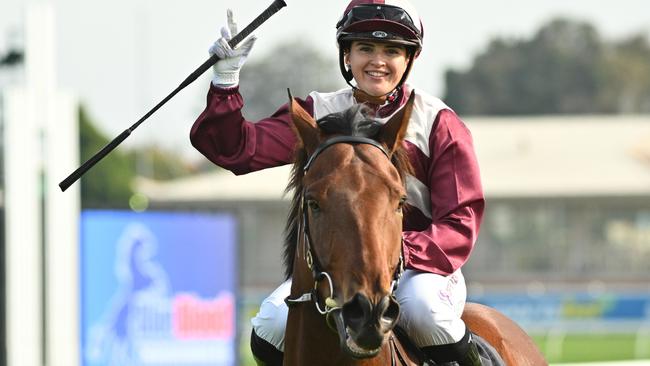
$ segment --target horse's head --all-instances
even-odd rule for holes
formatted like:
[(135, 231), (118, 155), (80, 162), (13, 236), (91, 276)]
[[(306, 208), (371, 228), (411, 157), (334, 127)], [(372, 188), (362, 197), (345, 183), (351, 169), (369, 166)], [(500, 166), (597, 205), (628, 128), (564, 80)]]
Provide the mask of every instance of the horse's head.
[(327, 315), (328, 321), (334, 323), (342, 348), (355, 358), (371, 357), (377, 354), (387, 334), (395, 325), (399, 315), (399, 306), (392, 294), (396, 280), (401, 273), (402, 261), (402, 210), (406, 200), (405, 177), (409, 170), (408, 161), (401, 145), (407, 128), (414, 97), (413, 92), (408, 103), (385, 124), (369, 117), (364, 108), (358, 106), (342, 113), (333, 114), (316, 121), (291, 98), (290, 107), (295, 131), (301, 145), (299, 149), (290, 188), (294, 189), (294, 205), (288, 228), (288, 246), (285, 259), (296, 281), (304, 280), (313, 286), (316, 282), (315, 300), (318, 310)]

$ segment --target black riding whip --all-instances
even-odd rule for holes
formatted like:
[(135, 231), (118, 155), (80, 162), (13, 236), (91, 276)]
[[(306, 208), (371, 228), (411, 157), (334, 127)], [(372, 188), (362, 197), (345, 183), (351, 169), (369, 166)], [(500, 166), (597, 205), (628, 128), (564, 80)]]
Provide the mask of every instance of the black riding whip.
[[(174, 90), (135, 123), (120, 134), (89, 159), (73, 172), (69, 176), (59, 183), (59, 186), (63, 192), (69, 187), (91, 168), (119, 145), (142, 123), (181, 90), (190, 84), (213, 65), (221, 59), (217, 56), (213, 55), (194, 71)], [(274, 2), (248, 25), (228, 42), (231, 47), (234, 48), (257, 28), (283, 7), (287, 5), (284, 0), (274, 0)]]

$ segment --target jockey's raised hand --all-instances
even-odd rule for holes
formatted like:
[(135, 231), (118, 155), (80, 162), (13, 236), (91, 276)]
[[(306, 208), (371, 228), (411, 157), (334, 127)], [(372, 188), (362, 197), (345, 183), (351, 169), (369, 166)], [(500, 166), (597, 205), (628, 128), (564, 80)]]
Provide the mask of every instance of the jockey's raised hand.
[(220, 87), (231, 87), (239, 84), (239, 73), (241, 68), (245, 62), (256, 40), (254, 35), (250, 36), (244, 43), (234, 49), (227, 43), (231, 40), (232, 36), (237, 34), (237, 26), (234, 21), (232, 12), (229, 8), (227, 14), (227, 21), (228, 25), (221, 28), (221, 36), (209, 49), (210, 55), (216, 55), (222, 59), (213, 66), (214, 75), (212, 81), (213, 85)]

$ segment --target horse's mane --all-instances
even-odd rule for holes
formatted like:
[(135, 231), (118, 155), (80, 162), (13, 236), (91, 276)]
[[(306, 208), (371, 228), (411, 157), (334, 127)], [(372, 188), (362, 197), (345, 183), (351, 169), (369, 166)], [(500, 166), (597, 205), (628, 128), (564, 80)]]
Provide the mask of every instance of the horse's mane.
[[(284, 258), (285, 272), (285, 278), (290, 278), (293, 272), (295, 253), (298, 241), (299, 230), (302, 212), (303, 169), (309, 158), (303, 146), (298, 146), (295, 155), (295, 160), (290, 179), (285, 191), (286, 194), (293, 193), (290, 210), (285, 228)], [(317, 123), (322, 135), (340, 135), (364, 137), (371, 138), (376, 140), (382, 124), (371, 116), (373, 111), (362, 104), (358, 104), (344, 111), (330, 114), (319, 119)], [(405, 185), (406, 174), (412, 171), (406, 152), (400, 144), (393, 154), (391, 159), (399, 174), (402, 181)]]

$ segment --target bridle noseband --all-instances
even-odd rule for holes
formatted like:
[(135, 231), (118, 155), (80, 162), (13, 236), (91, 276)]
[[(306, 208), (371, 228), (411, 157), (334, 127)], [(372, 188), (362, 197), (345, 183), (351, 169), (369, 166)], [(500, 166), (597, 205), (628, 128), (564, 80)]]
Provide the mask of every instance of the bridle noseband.
[[(314, 282), (314, 287), (311, 291), (296, 298), (287, 297), (284, 302), (290, 307), (306, 302), (313, 301), (318, 312), (322, 315), (326, 316), (328, 324), (331, 328), (329, 316), (334, 310), (341, 309), (342, 305), (337, 303), (334, 299), (334, 290), (332, 278), (327, 272), (323, 270), (313, 247), (309, 229), (309, 222), (307, 214), (308, 209), (304, 191), (301, 192), (302, 220), (298, 229), (303, 232), (303, 258), (311, 271)], [(325, 150), (333, 145), (341, 143), (352, 144), (365, 144), (373, 146), (377, 148), (391, 161), (391, 156), (384, 146), (372, 139), (359, 136), (337, 136), (328, 139), (319, 145), (309, 158), (303, 169), (303, 173), (307, 173), (308, 170), (317, 157)], [(318, 299), (317, 289), (319, 282), (324, 279), (328, 280), (329, 290), (329, 295), (325, 300), (325, 306), (323, 310)], [(391, 297), (394, 292), (404, 269), (403, 253), (400, 252), (399, 262), (394, 272), (390, 292)]]

